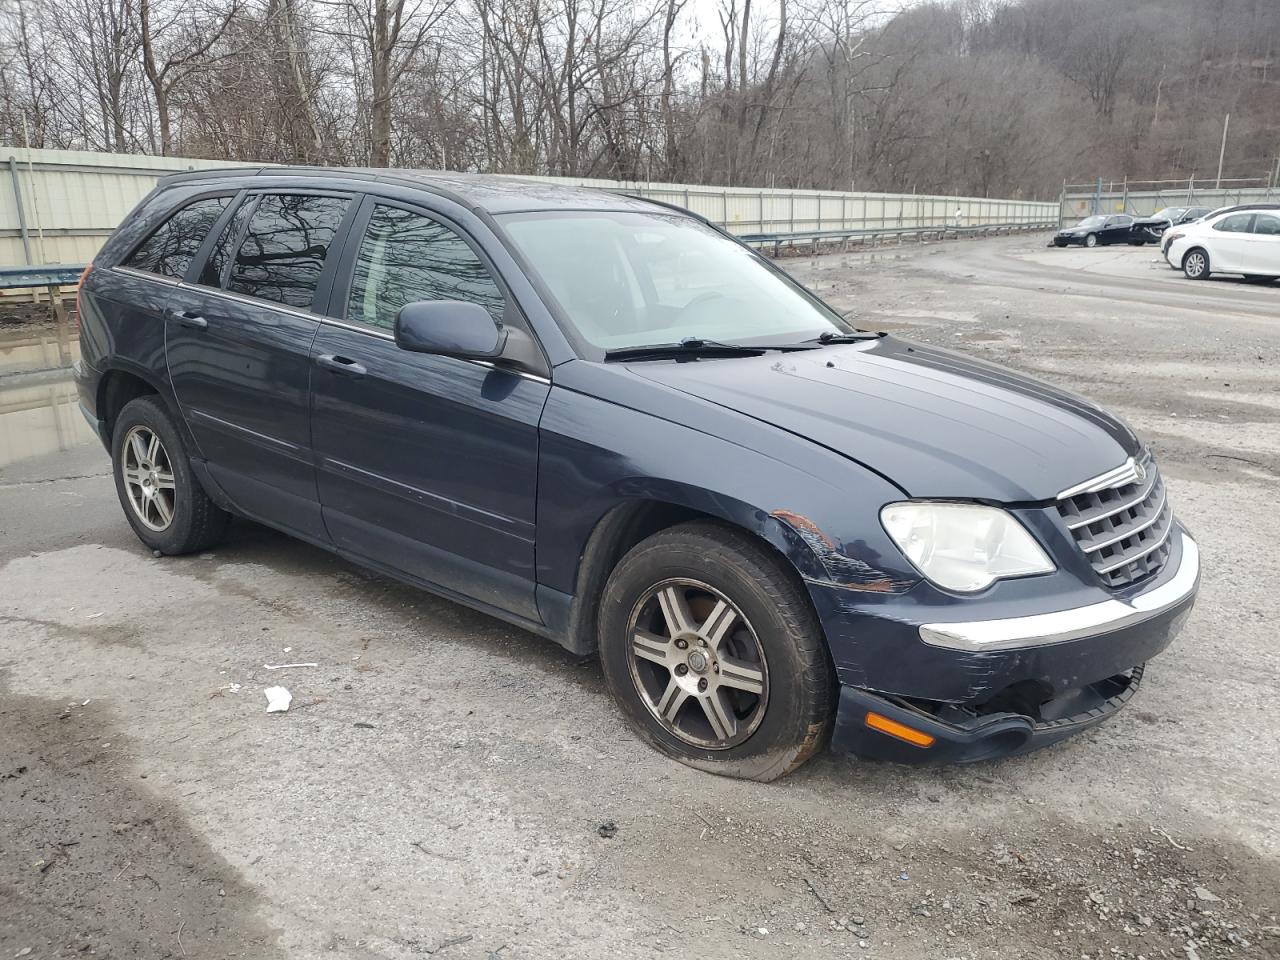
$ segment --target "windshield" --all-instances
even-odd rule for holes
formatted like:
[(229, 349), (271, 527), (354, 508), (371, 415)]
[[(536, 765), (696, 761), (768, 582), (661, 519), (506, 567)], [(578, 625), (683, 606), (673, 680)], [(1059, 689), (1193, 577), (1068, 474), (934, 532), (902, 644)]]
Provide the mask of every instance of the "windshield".
[(826, 332), (843, 333), (852, 330), (841, 318), (768, 264), (760, 256), (696, 220), (676, 214), (593, 211), (542, 212), (506, 215), (499, 218), (509, 237), (546, 286), (576, 337), (600, 351), (678, 342), (686, 338), (754, 345), (784, 344), (813, 339)]
[(1106, 220), (1106, 216), (1092, 216), (1081, 221), (1078, 225), (1080, 227), (1093, 227), (1102, 226)]

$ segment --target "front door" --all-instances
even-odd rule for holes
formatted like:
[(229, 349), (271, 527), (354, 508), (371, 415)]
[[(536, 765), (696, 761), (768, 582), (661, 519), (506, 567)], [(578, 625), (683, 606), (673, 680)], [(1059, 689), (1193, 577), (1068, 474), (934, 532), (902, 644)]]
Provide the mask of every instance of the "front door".
[(194, 275), (176, 289), (166, 311), (166, 344), (170, 376), (177, 399), (210, 473), (239, 509), (255, 518), (319, 541), (326, 539), (320, 515), (309, 434), (309, 352), (320, 323), (310, 308), (331, 270), (328, 254), (352, 199), (321, 194), (264, 194), (248, 196), (227, 223), (204, 261), (192, 267)]
[(353, 226), (342, 284), (336, 284), (330, 311), (346, 325), (323, 324), (312, 349), (312, 433), (324, 521), (334, 543), (345, 550), (492, 607), (535, 620), (534, 537), (539, 421), (550, 387), (545, 379), (480, 363), (401, 350), (392, 339), (395, 316), (404, 303), (434, 299), (464, 300), (484, 305), (495, 320), (519, 323), (518, 313), (491, 267), (459, 230), (423, 209), (369, 198)]
[(1239, 213), (1218, 220), (1213, 226), (1214, 233), (1210, 247), (1211, 268), (1214, 272), (1237, 273), (1247, 273), (1246, 259), (1251, 237), (1251, 229), (1254, 217), (1252, 213)]
[(1268, 213), (1258, 213), (1255, 218), (1251, 233), (1249, 233), (1245, 267), (1250, 275), (1280, 277), (1280, 216)]

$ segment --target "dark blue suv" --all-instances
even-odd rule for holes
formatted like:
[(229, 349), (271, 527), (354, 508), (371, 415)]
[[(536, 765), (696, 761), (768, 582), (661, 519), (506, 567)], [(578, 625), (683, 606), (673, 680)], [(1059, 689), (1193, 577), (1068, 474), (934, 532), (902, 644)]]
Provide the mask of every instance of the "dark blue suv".
[(1198, 547), (1173, 515), (1155, 462), (1126, 426), (1088, 401), (997, 366), (854, 328), (767, 260), (689, 212), (611, 194), (509, 179), (402, 172), (272, 168), (180, 174), (162, 181), (106, 244), (81, 283), (81, 405), (111, 453), (120, 503), (141, 541), (164, 555), (203, 549), (224, 536), (231, 515), (252, 519), (555, 640), (577, 654), (599, 654), (608, 684), (635, 728), (667, 755), (714, 773), (768, 780), (790, 771), (828, 742), (867, 757), (910, 762), (966, 761), (1005, 755), (1054, 741), (1110, 716), (1136, 692), (1146, 661), (1166, 647), (1192, 607), (1198, 586)]

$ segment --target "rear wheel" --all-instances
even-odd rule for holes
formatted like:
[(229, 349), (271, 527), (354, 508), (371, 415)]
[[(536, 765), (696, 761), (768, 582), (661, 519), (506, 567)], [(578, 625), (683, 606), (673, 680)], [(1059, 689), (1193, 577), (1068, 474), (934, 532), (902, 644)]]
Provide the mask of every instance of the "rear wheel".
[(660, 532), (639, 544), (622, 559), (606, 584), (600, 615), (600, 656), (607, 681), (631, 725), (656, 749), (690, 766), (728, 776), (769, 782), (795, 769), (824, 745), (834, 706), (835, 680), (820, 626), (802, 586), (769, 549), (738, 530), (710, 522), (694, 522)]
[(183, 441), (166, 407), (157, 396), (144, 396), (129, 402), (116, 419), (112, 441), (113, 469), (118, 496), (128, 521), (141, 541), (149, 548), (164, 554), (181, 554), (203, 549), (219, 541), (225, 533), (230, 517), (210, 500), (194, 476)]
[(1084, 243), (1085, 246), (1091, 248), (1096, 247), (1099, 241), (1097, 235), (1091, 233), (1086, 236)]
[(1207, 251), (1201, 248), (1194, 248), (1185, 255), (1183, 262), (1183, 272), (1187, 278), (1195, 280), (1203, 280), (1208, 278), (1210, 274), (1210, 260)]

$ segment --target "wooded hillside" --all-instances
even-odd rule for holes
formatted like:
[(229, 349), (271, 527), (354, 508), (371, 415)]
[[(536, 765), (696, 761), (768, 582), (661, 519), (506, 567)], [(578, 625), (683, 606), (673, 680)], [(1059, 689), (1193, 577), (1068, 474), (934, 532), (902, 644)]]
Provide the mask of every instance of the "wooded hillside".
[(968, 0), (914, 4), (894, 14), (876, 0), (716, 0), (714, 22), (697, 24), (685, 0), (0, 0), (0, 141), (11, 144), (253, 160), (416, 167), (788, 187), (846, 188), (1023, 197), (1055, 197), (1063, 179), (1209, 177), (1215, 173), (1224, 113), (1232, 113), (1227, 176), (1266, 177), (1280, 152), (1280, 8), (1279, 0)]

